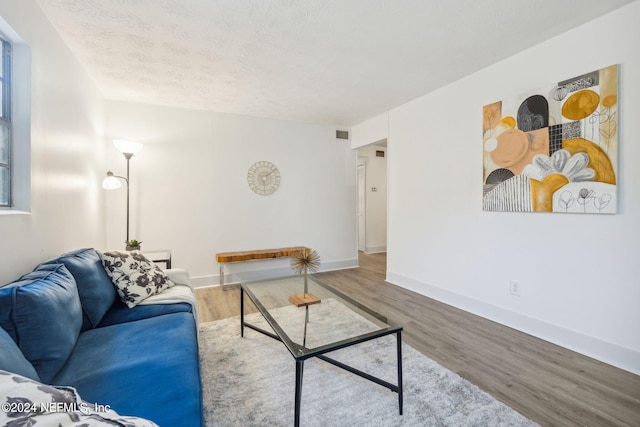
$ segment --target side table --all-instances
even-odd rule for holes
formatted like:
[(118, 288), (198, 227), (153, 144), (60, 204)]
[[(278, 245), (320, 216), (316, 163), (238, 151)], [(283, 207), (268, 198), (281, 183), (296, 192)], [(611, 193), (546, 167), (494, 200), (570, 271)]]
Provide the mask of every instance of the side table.
[(162, 250), (142, 251), (147, 258), (155, 263), (164, 263), (166, 269), (171, 269), (171, 261), (172, 255), (170, 249), (166, 249)]

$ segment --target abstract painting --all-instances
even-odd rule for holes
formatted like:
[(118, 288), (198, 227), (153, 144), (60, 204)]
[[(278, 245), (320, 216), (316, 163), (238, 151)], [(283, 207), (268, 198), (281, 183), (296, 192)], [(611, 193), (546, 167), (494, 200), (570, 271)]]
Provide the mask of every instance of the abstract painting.
[(618, 65), (612, 65), (508, 100), (496, 102), (483, 107), (483, 211), (613, 214), (617, 213), (618, 113)]

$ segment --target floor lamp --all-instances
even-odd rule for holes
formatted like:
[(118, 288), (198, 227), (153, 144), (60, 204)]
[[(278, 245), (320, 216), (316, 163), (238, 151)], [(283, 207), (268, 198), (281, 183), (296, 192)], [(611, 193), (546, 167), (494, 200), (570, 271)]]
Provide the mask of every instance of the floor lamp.
[(127, 189), (126, 208), (126, 244), (130, 241), (129, 234), (129, 208), (130, 192), (129, 194), (130, 184), (129, 174), (130, 168), (129, 163), (131, 158), (142, 150), (143, 144), (135, 141), (121, 140), (117, 139), (112, 141), (117, 150), (123, 153), (127, 163), (126, 176), (121, 176), (115, 175), (110, 169), (107, 173), (102, 185), (104, 189), (113, 190), (120, 188), (121, 184), (120, 180), (125, 180)]

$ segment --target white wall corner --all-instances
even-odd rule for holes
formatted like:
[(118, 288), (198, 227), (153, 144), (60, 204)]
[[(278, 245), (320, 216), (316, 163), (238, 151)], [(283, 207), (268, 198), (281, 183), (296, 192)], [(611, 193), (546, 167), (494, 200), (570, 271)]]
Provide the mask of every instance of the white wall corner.
[(351, 148), (355, 149), (366, 145), (383, 141), (388, 138), (389, 128), (389, 112), (384, 113), (352, 127), (351, 132)]

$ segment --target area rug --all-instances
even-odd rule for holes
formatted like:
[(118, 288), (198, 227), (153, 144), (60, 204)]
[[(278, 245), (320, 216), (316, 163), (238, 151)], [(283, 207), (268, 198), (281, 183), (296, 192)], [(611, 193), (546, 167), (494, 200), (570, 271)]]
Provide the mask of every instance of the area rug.
[[(444, 368), (403, 342), (403, 375), (404, 407), (403, 415), (399, 415), (397, 394), (383, 387), (315, 358), (306, 360), (304, 367), (301, 412), (301, 426), (535, 426), (536, 424), (452, 372)], [(200, 350), (205, 426), (291, 426), (294, 418), (295, 361), (284, 345), (278, 341), (245, 327), (245, 338), (240, 337), (240, 323), (239, 316), (200, 325)], [(396, 351), (396, 337), (392, 335), (333, 352), (329, 356), (392, 383), (397, 384)], [(245, 320), (267, 330), (271, 330), (260, 314), (256, 313), (245, 316)], [(292, 306), (281, 308), (278, 317), (296, 319), (301, 309)]]

